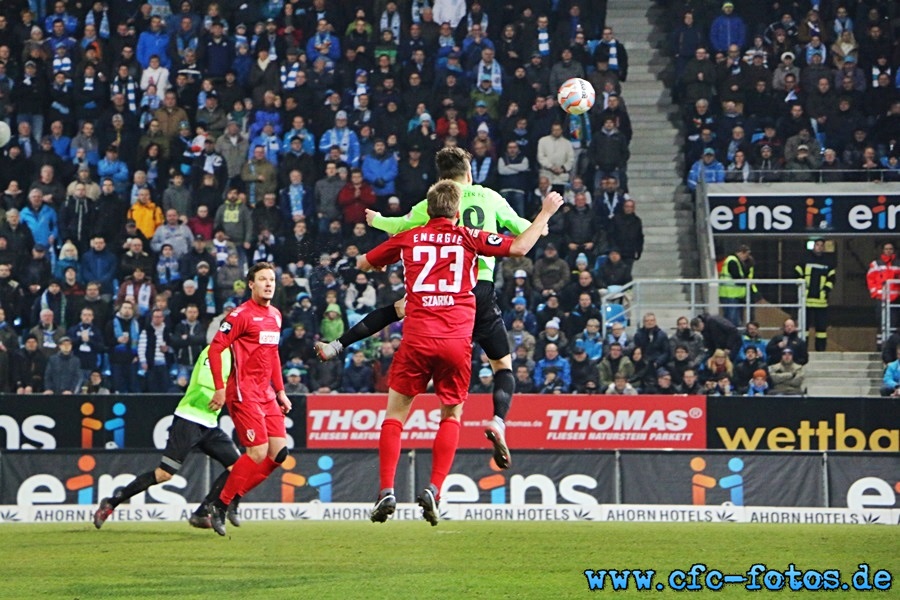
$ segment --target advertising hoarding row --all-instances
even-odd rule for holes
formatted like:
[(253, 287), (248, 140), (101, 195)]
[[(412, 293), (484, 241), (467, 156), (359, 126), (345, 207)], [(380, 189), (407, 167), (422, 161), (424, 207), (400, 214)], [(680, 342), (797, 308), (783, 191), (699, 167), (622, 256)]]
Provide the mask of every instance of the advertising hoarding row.
[[(900, 398), (858, 398), (650, 396), (518, 395), (507, 418), (507, 437), (514, 450), (714, 449), (735, 450), (783, 450), (900, 452)], [(3, 397), (0, 401), (0, 450), (113, 449), (164, 449), (176, 396), (117, 396), (65, 396)], [(287, 421), (289, 447), (322, 450), (376, 449), (385, 406), (382, 394), (336, 395), (297, 397)], [(439, 403), (432, 394), (417, 398), (403, 432), (404, 448), (430, 448), (439, 424)], [(471, 395), (464, 412), (460, 443), (462, 449), (482, 449), (488, 446), (482, 428), (491, 418), (491, 400), (489, 395)], [(220, 418), (220, 426), (230, 434), (234, 428), (227, 413)]]

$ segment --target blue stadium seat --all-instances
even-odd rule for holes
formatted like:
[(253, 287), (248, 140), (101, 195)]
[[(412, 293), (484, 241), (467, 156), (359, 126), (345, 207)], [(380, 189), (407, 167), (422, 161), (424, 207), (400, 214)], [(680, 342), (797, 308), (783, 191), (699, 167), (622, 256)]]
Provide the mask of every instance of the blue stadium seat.
[(624, 305), (612, 303), (614, 304), (606, 304), (603, 309), (603, 317), (605, 325), (608, 327), (613, 323), (618, 322), (626, 326), (628, 325), (628, 320), (626, 316), (626, 311)]

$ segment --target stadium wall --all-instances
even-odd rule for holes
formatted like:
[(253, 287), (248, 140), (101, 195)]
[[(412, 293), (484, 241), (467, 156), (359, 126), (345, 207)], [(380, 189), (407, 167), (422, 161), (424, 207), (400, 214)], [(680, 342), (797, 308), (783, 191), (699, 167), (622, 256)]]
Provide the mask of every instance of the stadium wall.
[[(516, 450), (595, 450), (662, 449), (753, 451), (759, 450), (900, 452), (900, 398), (860, 398), (649, 396), (518, 395), (508, 417), (508, 436)], [(154, 451), (163, 449), (178, 396), (117, 395), (101, 396), (39, 396), (23, 398), (15, 396), (0, 397), (0, 450), (122, 449)], [(289, 447), (322, 450), (350, 449), (375, 450), (384, 407), (384, 396), (376, 394), (314, 395), (294, 398), (294, 409), (287, 421)], [(424, 394), (416, 401), (404, 431), (404, 448), (429, 449), (439, 424), (439, 406), (436, 397)], [(460, 447), (467, 450), (487, 447), (481, 430), (491, 416), (489, 395), (472, 395), (466, 406)], [(227, 413), (220, 418), (220, 426), (230, 434), (234, 428)]]
[[(546, 520), (727, 521), (825, 523), (900, 523), (900, 456), (894, 453), (673, 451), (517, 451), (512, 469), (499, 472), (484, 451), (461, 451), (445, 484), (442, 507), (448, 519)], [(0, 452), (0, 522), (88, 521), (98, 501), (159, 461), (158, 452), (90, 450), (86, 451)], [(365, 519), (378, 480), (377, 453), (352, 450), (317, 451), (296, 451), (277, 474), (264, 482), (242, 506), (249, 520)], [(192, 456), (172, 481), (152, 488), (118, 509), (114, 520), (146, 522), (184, 519), (204, 495), (211, 479), (223, 468), (200, 454)], [(430, 453), (414, 449), (403, 454), (397, 480), (398, 497), (407, 504), (397, 518), (419, 518), (412, 504), (413, 493), (429, 480)]]

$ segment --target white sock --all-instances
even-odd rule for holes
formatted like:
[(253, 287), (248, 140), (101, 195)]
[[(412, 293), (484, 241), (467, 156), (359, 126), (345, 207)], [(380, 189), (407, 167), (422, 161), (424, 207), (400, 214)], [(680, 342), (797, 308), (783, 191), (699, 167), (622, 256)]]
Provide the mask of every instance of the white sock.
[(329, 343), (330, 346), (335, 349), (336, 353), (340, 354), (339, 353), (343, 350), (343, 346), (339, 340), (335, 340)]
[(493, 418), (493, 423), (497, 425), (497, 426), (500, 430), (505, 432), (505, 426), (506, 428), (505, 422), (503, 419), (498, 416), (495, 415)]

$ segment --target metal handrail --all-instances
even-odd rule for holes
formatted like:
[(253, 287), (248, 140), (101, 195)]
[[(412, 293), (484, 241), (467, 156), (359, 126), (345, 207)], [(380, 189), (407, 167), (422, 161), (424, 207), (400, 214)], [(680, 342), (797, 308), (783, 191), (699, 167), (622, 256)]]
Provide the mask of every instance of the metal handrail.
[(883, 283), (881, 309), (882, 313), (881, 326), (882, 326), (880, 339), (884, 342), (888, 339), (896, 326), (892, 323), (892, 315), (893, 309), (900, 309), (900, 302), (892, 302), (890, 296), (891, 288), (895, 288), (900, 287), (900, 279), (887, 280)]
[[(873, 179), (865, 179), (866, 183), (891, 181), (885, 179), (886, 174), (893, 174), (900, 177), (898, 170), (882, 168), (874, 169), (852, 169), (848, 168), (792, 170), (784, 168), (764, 170), (751, 167), (749, 181), (740, 181), (734, 182), (724, 181), (720, 183), (773, 183), (773, 181), (765, 179), (767, 175), (777, 174), (782, 182), (790, 182), (791, 175), (798, 174), (810, 174), (816, 177), (811, 181), (805, 181), (801, 183), (830, 184), (834, 182), (823, 180), (824, 176), (838, 174), (844, 176), (857, 174), (878, 175)], [(728, 165), (724, 165), (726, 177), (729, 173), (735, 173), (738, 171), (728, 171)], [(849, 183), (853, 181), (842, 180)]]
[[(601, 301), (602, 314), (607, 314), (607, 306), (624, 297), (629, 299), (629, 305), (624, 310), (622, 317), (635, 328), (640, 326), (640, 317), (645, 313), (655, 310), (678, 309), (691, 316), (703, 313), (719, 313), (718, 288), (723, 281), (717, 278), (692, 278), (650, 279), (640, 278), (622, 287), (621, 292), (605, 296)], [(741, 309), (743, 324), (752, 319), (752, 312), (757, 305), (751, 301), (751, 286), (766, 285), (793, 286), (797, 289), (797, 302), (772, 303), (767, 306), (784, 310), (790, 314), (795, 315), (799, 332), (806, 332), (806, 282), (802, 279), (728, 279), (728, 285), (744, 285), (745, 292), (743, 304), (733, 305)], [(640, 291), (651, 286), (670, 286), (683, 288), (668, 295), (672, 301), (648, 301)], [(677, 299), (681, 293), (686, 293), (687, 301)]]

